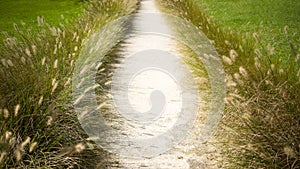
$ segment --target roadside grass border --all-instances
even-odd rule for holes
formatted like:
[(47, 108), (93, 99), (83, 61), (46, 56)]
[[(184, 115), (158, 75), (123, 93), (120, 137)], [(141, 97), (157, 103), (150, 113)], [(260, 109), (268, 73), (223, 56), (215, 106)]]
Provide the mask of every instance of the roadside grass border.
[(92, 0), (87, 2), (88, 6), (82, 15), (74, 20), (70, 25), (66, 26), (62, 25), (54, 27), (46, 23), (43, 17), (38, 17), (38, 24), (39, 30), (23, 32), (15, 23), (16, 37), (11, 37), (6, 34), (4, 45), (1, 46), (0, 85), (0, 168), (86, 168), (94, 167), (103, 159), (108, 158), (105, 153), (95, 146), (92, 142), (88, 140), (78, 121), (71, 102), (71, 80), (74, 64), (86, 39), (107, 23), (123, 16), (128, 15), (134, 12), (138, 5), (138, 0), (128, 0), (124, 1), (112, 0), (100, 1)]
[(207, 35), (211, 42), (216, 48), (220, 57), (223, 61), (226, 74), (227, 90), (226, 105), (222, 121), (215, 135), (218, 140), (217, 146), (221, 149), (219, 167), (226, 168), (299, 168), (300, 164), (300, 146), (299, 142), (300, 134), (300, 106), (299, 102), (300, 90), (300, 56), (297, 44), (290, 44), (291, 52), (288, 59), (283, 61), (278, 57), (274, 57), (271, 49), (269, 50), (261, 44), (258, 34), (249, 35), (239, 34), (229, 29), (222, 29), (208, 16), (202, 10), (198, 3), (193, 0), (158, 0), (159, 4), (165, 12), (185, 19), (191, 22)]

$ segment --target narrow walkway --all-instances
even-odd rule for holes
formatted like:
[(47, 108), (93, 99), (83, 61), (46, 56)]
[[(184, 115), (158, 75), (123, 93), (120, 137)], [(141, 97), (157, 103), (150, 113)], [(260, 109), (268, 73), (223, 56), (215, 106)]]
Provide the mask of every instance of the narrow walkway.
[[(158, 23), (164, 31), (171, 34), (167, 22), (155, 5), (155, 0), (142, 0), (141, 5), (137, 15), (132, 23), (133, 29), (144, 29), (146, 24), (146, 30), (142, 30), (127, 39), (122, 47), (123, 50), (121, 54), (124, 57), (117, 69), (114, 76), (112, 84), (112, 93), (114, 101), (114, 110), (111, 112), (119, 112), (123, 117), (117, 116), (118, 118), (111, 120), (111, 126), (118, 129), (126, 138), (152, 140), (148, 142), (146, 141), (139, 144), (127, 144), (121, 140), (116, 140), (116, 149), (121, 156), (117, 157), (118, 165), (108, 167), (113, 168), (135, 169), (139, 168), (156, 169), (190, 169), (213, 168), (209, 163), (210, 159), (209, 152), (217, 151), (212, 146), (208, 147), (198, 143), (199, 133), (202, 126), (201, 120), (204, 115), (197, 111), (199, 106), (198, 99), (197, 87), (193, 82), (193, 78), (188, 68), (181, 59), (181, 55), (176, 48), (176, 42), (169, 37), (152, 33), (148, 29), (153, 24)], [(187, 136), (183, 135), (175, 135), (170, 136), (166, 134), (163, 139), (155, 140), (158, 135), (162, 135), (173, 127), (181, 116), (181, 112), (185, 107), (189, 107), (186, 111), (191, 111), (190, 116), (195, 119), (191, 129), (184, 125), (180, 128), (187, 128)], [(196, 101), (193, 103), (183, 103), (183, 94), (188, 95), (189, 99)], [(177, 141), (183, 139), (179, 144), (174, 144), (172, 140)], [(165, 145), (152, 149), (156, 144), (160, 144)], [(155, 17), (151, 18), (151, 13), (155, 13)], [(137, 112), (147, 112), (143, 113), (137, 115)], [(195, 114), (191, 113), (195, 110)]]

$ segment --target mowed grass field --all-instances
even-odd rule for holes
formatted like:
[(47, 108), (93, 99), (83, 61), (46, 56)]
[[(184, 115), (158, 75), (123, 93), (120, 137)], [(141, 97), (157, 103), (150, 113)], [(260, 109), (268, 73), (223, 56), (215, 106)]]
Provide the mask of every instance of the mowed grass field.
[[(300, 33), (300, 1), (296, 0), (196, 0), (202, 7), (208, 15), (213, 17), (213, 21), (217, 23), (220, 27), (225, 28), (232, 28), (235, 32), (248, 33), (251, 35), (255, 32), (259, 35), (260, 40), (265, 47), (269, 43), (273, 45), (277, 54), (281, 56), (285, 56), (289, 53), (290, 49), (289, 42), (299, 43)], [(285, 32), (288, 31), (288, 34)]]
[(13, 23), (16, 23), (22, 29), (21, 25), (25, 23), (25, 28), (27, 29), (29, 28), (33, 30), (37, 28), (37, 16), (44, 16), (46, 22), (51, 25), (56, 26), (60, 23), (64, 23), (69, 20), (73, 17), (75, 17), (82, 12), (82, 7), (83, 3), (78, 0), (0, 0), (0, 32), (7, 32), (13, 35), (14, 31)]

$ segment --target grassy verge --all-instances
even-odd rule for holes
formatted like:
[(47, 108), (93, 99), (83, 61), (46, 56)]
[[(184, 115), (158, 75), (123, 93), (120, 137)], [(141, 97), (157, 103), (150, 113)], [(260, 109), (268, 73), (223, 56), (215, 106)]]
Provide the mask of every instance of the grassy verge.
[(226, 106), (223, 118), (217, 136), (219, 140), (219, 145), (222, 151), (220, 165), (224, 168), (298, 168), (300, 165), (299, 161), (300, 155), (299, 143), (300, 133), (299, 98), (300, 94), (299, 49), (296, 44), (288, 44), (288, 48), (293, 49), (288, 51), (281, 47), (277, 49), (285, 52), (282, 57), (286, 58), (282, 60), (279, 53), (275, 55), (272, 48), (264, 47), (265, 43), (259, 39), (257, 33), (249, 34), (241, 33), (235, 29), (230, 29), (227, 27), (221, 26), (217, 23), (203, 11), (203, 7), (199, 6), (199, 1), (189, 0), (184, 1), (168, 0), (164, 1), (159, 1), (160, 5), (164, 7), (165, 11), (186, 19), (192, 23), (207, 35), (214, 45), (219, 53), (223, 61), (226, 74), (227, 90)]
[(135, 0), (121, 1), (110, 0), (108, 1), (93, 1), (89, 1), (84, 13), (68, 25), (51, 26), (41, 18), (38, 21), (38, 25), (35, 30), (25, 32), (16, 25), (14, 26), (15, 32), (15, 37), (6, 36), (3, 45), (1, 45), (0, 86), (0, 168), (94, 168), (100, 160), (105, 154), (93, 146), (92, 143), (86, 140), (86, 136), (79, 123), (73, 109), (71, 102), (71, 79), (75, 62), (82, 48), (84, 40), (90, 36), (96, 31), (107, 23), (135, 11), (137, 3)]
[(230, 28), (236, 32), (244, 34), (250, 34), (257, 33), (261, 42), (260, 46), (261, 48), (266, 47), (273, 48), (274, 54), (282, 58), (288, 58), (291, 50), (289, 43), (298, 43), (300, 35), (300, 14), (299, 10), (300, 6), (300, 2), (296, 1), (286, 0), (282, 1), (278, 0), (270, 1), (266, 0), (254, 1), (249, 0), (241, 1), (236, 0), (232, 1), (220, 0), (198, 0), (202, 10), (211, 17), (214, 22), (217, 23), (219, 27), (227, 29)]
[(82, 9), (83, 3), (78, 0), (65, 0), (61, 1), (41, 0), (30, 0), (32, 1), (20, 0), (13, 1), (5, 0), (0, 1), (0, 18), (1, 16), (0, 30), (7, 32), (12, 35), (15, 33), (13, 25), (15, 23), (19, 25), (24, 25), (24, 29), (26, 32), (25, 28), (30, 29), (36, 30), (38, 26), (37, 19), (38, 16), (42, 17), (43, 16), (49, 25), (58, 26), (61, 22), (65, 23), (73, 17), (76, 17), (77, 15), (82, 13)]

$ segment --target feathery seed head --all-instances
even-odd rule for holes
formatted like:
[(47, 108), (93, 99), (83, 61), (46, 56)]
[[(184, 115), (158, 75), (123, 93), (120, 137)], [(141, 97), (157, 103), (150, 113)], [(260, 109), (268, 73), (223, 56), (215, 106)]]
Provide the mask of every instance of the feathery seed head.
[(12, 132), (8, 131), (6, 131), (5, 134), (5, 139), (6, 141), (10, 139), (12, 135)]
[(71, 60), (70, 65), (72, 68), (74, 65), (74, 60)]
[(55, 82), (52, 88), (51, 94), (53, 94), (55, 90), (56, 90), (58, 86), (58, 82)]
[(4, 158), (7, 154), (5, 151), (3, 152), (1, 152), (0, 159), (0, 164), (2, 162)]
[(225, 40), (225, 44), (229, 46), (231, 46), (231, 43), (229, 41)]
[(248, 79), (248, 74), (245, 68), (241, 67), (239, 69), (240, 74), (245, 78)]
[(65, 83), (64, 86), (65, 87), (70, 84), (71, 80), (70, 76)]
[(295, 62), (298, 62), (300, 58), (300, 54), (297, 54), (295, 57)]
[(257, 43), (259, 41), (259, 37), (257, 33), (255, 32), (254, 31), (253, 36)]
[(60, 40), (59, 45), (59, 47), (57, 48), (61, 49), (62, 47), (62, 42)]
[(81, 143), (77, 144), (75, 147), (75, 151), (78, 153), (82, 152), (85, 148), (85, 146)]
[(104, 85), (107, 86), (111, 84), (113, 82), (111, 81), (107, 81), (107, 83), (106, 81)]
[(230, 50), (230, 54), (229, 52), (231, 60), (234, 62), (238, 56), (238, 53), (234, 50), (232, 50), (234, 49)]
[(26, 60), (22, 55), (21, 60), (21, 62), (24, 64), (26, 64)]
[(49, 117), (48, 115), (47, 126), (50, 126), (52, 123), (53, 119), (50, 115)]
[(37, 142), (34, 142), (30, 144), (29, 152), (31, 153), (37, 145)]
[(54, 62), (54, 66), (52, 66), (56, 69), (58, 66), (58, 60), (57, 58)]
[(13, 63), (9, 58), (7, 61), (7, 66), (8, 64), (11, 68), (12, 67), (15, 65)]
[(22, 142), (20, 146), (20, 150), (23, 151), (25, 146), (30, 143), (31, 138), (30, 137), (26, 137), (25, 141)]
[(52, 81), (51, 85), (52, 83), (52, 87), (56, 82), (56, 78), (53, 78)]
[(271, 70), (275, 70), (275, 65), (273, 64), (271, 64)]
[(284, 31), (287, 36), (289, 28), (287, 25), (284, 27)]
[(34, 56), (35, 55), (37, 54), (37, 47), (34, 45), (31, 46)]
[(248, 120), (252, 117), (247, 113), (244, 113), (242, 116), (243, 119)]
[(225, 63), (229, 65), (232, 65), (233, 63), (231, 59), (230, 58), (223, 55), (222, 58)]
[(41, 105), (43, 101), (43, 96), (41, 96), (38, 102), (38, 105)]
[(15, 153), (16, 157), (16, 160), (19, 161), (21, 160), (22, 156), (22, 155), (21, 151), (17, 149)]
[(27, 47), (25, 50), (25, 54), (29, 57), (33, 56), (31, 54), (31, 53), (30, 49)]
[(279, 74), (283, 74), (284, 72), (284, 70), (282, 69), (280, 69), (278, 70)]
[(19, 104), (15, 106), (14, 115), (17, 116), (20, 109), (20, 105)]
[(41, 20), (40, 16), (37, 16), (38, 27), (39, 26), (41, 26)]
[(289, 146), (285, 146), (283, 150), (286, 155), (291, 158), (294, 158), (296, 155), (294, 150)]
[(240, 45), (239, 44), (239, 48), (243, 53), (244, 50), (242, 46)]
[(262, 55), (259, 49), (255, 49), (255, 51), (254, 51), (256, 55), (260, 58), (262, 57)]
[(272, 55), (275, 53), (275, 48), (271, 46), (270, 42), (267, 46), (267, 47), (271, 56)]
[(13, 25), (15, 30), (18, 32), (19, 32), (19, 28), (17, 24), (15, 22)]
[(273, 85), (273, 83), (269, 80), (265, 80), (265, 84), (268, 85), (274, 86)]
[(9, 116), (9, 112), (7, 108), (3, 109), (3, 115), (6, 120)]
[(55, 46), (53, 53), (55, 56), (57, 53), (57, 46)]
[(272, 71), (273, 70), (269, 69), (268, 68), (267, 75), (271, 75)]
[(255, 67), (258, 69), (260, 69), (261, 65), (258, 57), (255, 57)]
[(42, 62), (41, 60), (42, 65), (44, 65), (46, 60), (46, 57), (43, 57)]
[(235, 79), (240, 85), (243, 84), (243, 81), (242, 81), (239, 73), (235, 73), (234, 76)]
[(8, 67), (7, 63), (5, 59), (1, 59), (2, 65), (6, 67), (7, 68)]

